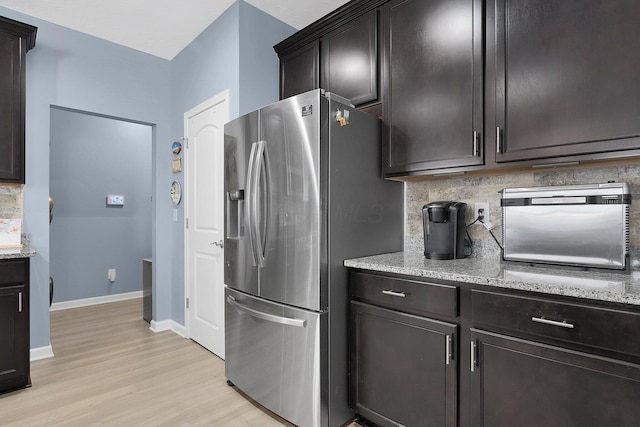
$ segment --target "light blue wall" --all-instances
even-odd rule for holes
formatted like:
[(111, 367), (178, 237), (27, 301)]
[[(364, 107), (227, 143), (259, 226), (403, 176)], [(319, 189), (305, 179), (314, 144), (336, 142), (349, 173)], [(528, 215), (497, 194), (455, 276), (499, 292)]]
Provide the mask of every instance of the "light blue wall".
[(239, 95), (240, 99), (239, 106), (240, 115), (253, 111), (278, 100), (279, 96), (279, 62), (273, 46), (296, 32), (296, 29), (275, 19), (267, 14), (245, 2), (240, 2), (240, 29), (239, 62), (240, 80)]
[[(152, 203), (152, 126), (55, 108), (51, 109), (50, 157), (50, 194), (55, 200), (54, 219), (50, 226), (50, 273), (55, 281), (54, 303), (137, 291), (142, 291), (142, 259), (151, 257)], [(106, 194), (125, 195), (125, 206), (107, 206), (105, 200)], [(107, 271), (110, 267), (116, 269), (116, 282), (107, 280)]]
[[(172, 94), (171, 114), (172, 118), (172, 135), (175, 140), (184, 136), (184, 113), (208, 99), (225, 90), (230, 89), (230, 111), (237, 111), (238, 105), (237, 95), (239, 83), (238, 74), (238, 33), (237, 29), (238, 13), (238, 3), (234, 3), (223, 14), (172, 60), (171, 86)], [(176, 255), (173, 260), (171, 275), (171, 319), (180, 324), (184, 325), (184, 228), (184, 201), (178, 205), (178, 221), (173, 223), (169, 231), (172, 244)], [(184, 172), (175, 176), (180, 182), (184, 184)]]
[[(36, 47), (27, 54), (26, 121), (26, 183), (24, 189), (24, 230), (31, 234), (31, 243), (37, 254), (31, 261), (31, 348), (49, 346), (49, 282), (50, 265), (48, 199), (49, 195), (50, 113), (52, 105), (153, 124), (154, 149), (153, 170), (155, 180), (154, 205), (159, 219), (154, 222), (153, 250), (154, 264), (171, 265), (173, 257), (172, 249), (163, 230), (169, 225), (170, 203), (164, 203), (171, 179), (169, 167), (170, 157), (169, 150), (155, 150), (156, 143), (170, 140), (170, 61), (124, 47), (0, 7), (0, 14), (38, 27)], [(156, 300), (155, 314), (161, 319), (170, 319), (170, 276), (159, 274), (155, 288)], [(90, 252), (95, 248), (84, 248)]]
[[(231, 6), (172, 61), (172, 123), (173, 137), (177, 139), (184, 136), (184, 113), (208, 99), (228, 89), (230, 93), (230, 119), (278, 100), (278, 59), (272, 46), (297, 31), (293, 28), (243, 1), (238, 1)], [(184, 325), (184, 264), (183, 260), (184, 238), (183, 229), (184, 217), (183, 202), (179, 206), (179, 221), (171, 227), (171, 239), (176, 251), (172, 273), (172, 320)], [(183, 174), (179, 174), (179, 180), (183, 182)]]
[(131, 120), (153, 126), (153, 224), (152, 239), (154, 291), (154, 321), (172, 320), (184, 325), (183, 211), (180, 205), (178, 222), (172, 221), (172, 206), (167, 192), (171, 182), (182, 175), (171, 173), (171, 142), (183, 136), (183, 116), (185, 112), (207, 99), (225, 90), (230, 89), (231, 118), (277, 100), (278, 82), (277, 58), (272, 46), (293, 33), (295, 29), (239, 0), (171, 62), (0, 7), (0, 14), (38, 27), (36, 46), (27, 56), (26, 143), (26, 184), (24, 188), (24, 230), (31, 234), (31, 243), (37, 254), (31, 261), (31, 348), (49, 346), (49, 295), (50, 251), (48, 211), (49, 173), (50, 106), (56, 106)]

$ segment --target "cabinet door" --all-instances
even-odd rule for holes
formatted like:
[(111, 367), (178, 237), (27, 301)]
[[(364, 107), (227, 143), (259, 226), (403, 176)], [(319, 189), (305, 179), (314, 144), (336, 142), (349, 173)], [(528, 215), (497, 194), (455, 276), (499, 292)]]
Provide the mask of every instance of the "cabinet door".
[(389, 310), (367, 304), (351, 301), (350, 327), (350, 404), (361, 416), (381, 426), (456, 426), (457, 368), (456, 325)]
[(24, 94), (24, 69), (22, 61), (26, 53), (26, 47), (22, 39), (11, 34), (0, 32), (0, 182), (24, 182), (24, 108), (23, 104)]
[(488, 34), (488, 54), (495, 55), (495, 92), (496, 114), (493, 132), (497, 131), (498, 144), (496, 158), (497, 162), (527, 159), (540, 159), (579, 154), (589, 154), (640, 148), (640, 87), (637, 82), (640, 71), (640, 10), (636, 0), (565, 0), (559, 1), (493, 0), (488, 14), (491, 22), (495, 16), (495, 38)]
[(8, 287), (0, 287), (0, 393), (27, 385), (29, 381), (28, 366), (29, 362), (28, 323), (28, 299), (25, 286), (12, 286)]
[(378, 100), (378, 72), (377, 37), (377, 10), (372, 11), (339, 28), (321, 39), (322, 60), (321, 87), (326, 90), (337, 94), (350, 100), (353, 105), (360, 105)]
[(319, 41), (317, 40), (299, 49), (280, 58), (280, 99), (282, 99), (315, 89), (319, 88)]
[(476, 362), (471, 378), (475, 416), (479, 426), (494, 427), (534, 427), (637, 426), (640, 418), (640, 366), (615, 360), (487, 332), (472, 329), (471, 340), (475, 346)]
[(482, 69), (482, 0), (394, 0), (384, 6), (382, 15), (384, 64), (383, 85), (385, 91), (383, 102), (383, 119), (385, 127), (383, 135), (383, 170), (387, 176), (414, 174), (420, 171), (483, 164), (482, 141), (482, 124), (483, 120), (482, 99), (483, 84)]

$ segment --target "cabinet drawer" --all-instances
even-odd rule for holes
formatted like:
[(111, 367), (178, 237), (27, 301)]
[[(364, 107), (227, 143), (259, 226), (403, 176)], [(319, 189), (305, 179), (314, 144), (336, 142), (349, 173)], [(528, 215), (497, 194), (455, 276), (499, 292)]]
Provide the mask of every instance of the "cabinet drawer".
[(357, 272), (351, 272), (351, 297), (385, 307), (397, 309), (406, 312), (420, 314), (436, 314), (453, 317), (458, 316), (458, 287), (453, 286), (429, 283)]
[(0, 286), (8, 285), (23, 284), (27, 277), (27, 262), (23, 259), (12, 259), (8, 260), (0, 260)]
[(585, 305), (551, 301), (549, 300), (474, 290), (472, 294), (472, 311), (473, 321), (476, 326), (496, 327), (502, 330), (510, 330), (554, 339), (627, 354), (640, 356), (640, 340), (636, 339), (640, 328), (640, 314), (619, 310)]

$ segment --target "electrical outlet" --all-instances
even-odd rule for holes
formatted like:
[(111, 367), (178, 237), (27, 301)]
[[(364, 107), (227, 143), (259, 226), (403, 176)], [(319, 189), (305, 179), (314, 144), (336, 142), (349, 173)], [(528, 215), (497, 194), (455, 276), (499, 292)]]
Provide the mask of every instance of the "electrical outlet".
[(490, 222), (490, 216), (489, 203), (475, 203), (474, 206), (474, 217), (473, 219), (474, 221), (480, 217), (480, 220), (485, 223)]
[(116, 269), (108, 269), (108, 280), (113, 283), (116, 279)]

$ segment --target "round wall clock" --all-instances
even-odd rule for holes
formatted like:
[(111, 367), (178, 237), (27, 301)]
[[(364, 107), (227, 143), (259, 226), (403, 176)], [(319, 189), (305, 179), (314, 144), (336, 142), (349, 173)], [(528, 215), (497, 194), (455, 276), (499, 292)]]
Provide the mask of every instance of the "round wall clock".
[(173, 181), (170, 188), (170, 195), (173, 205), (177, 205), (180, 203), (181, 199), (182, 192), (180, 183), (176, 181)]

